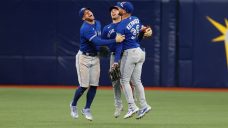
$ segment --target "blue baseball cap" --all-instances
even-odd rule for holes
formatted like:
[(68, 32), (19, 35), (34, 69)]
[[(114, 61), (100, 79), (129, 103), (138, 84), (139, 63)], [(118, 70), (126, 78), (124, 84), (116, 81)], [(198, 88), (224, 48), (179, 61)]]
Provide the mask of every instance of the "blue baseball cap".
[(115, 9), (119, 10), (117, 6), (112, 6), (109, 8), (109, 12), (110, 12), (114, 9)]
[(84, 7), (80, 9), (79, 12), (79, 17), (82, 18), (84, 14), (85, 11), (88, 10), (92, 10), (90, 8)]
[(117, 2), (117, 5), (116, 6), (123, 9), (128, 13), (133, 13), (134, 8), (132, 3), (130, 2)]

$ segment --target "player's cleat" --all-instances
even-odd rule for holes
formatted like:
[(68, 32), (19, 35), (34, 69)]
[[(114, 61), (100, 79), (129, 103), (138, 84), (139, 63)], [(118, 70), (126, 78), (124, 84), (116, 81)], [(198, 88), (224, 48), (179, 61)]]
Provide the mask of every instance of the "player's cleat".
[(147, 113), (151, 110), (151, 106), (147, 105), (149, 106), (145, 106), (147, 107), (141, 109), (138, 111), (138, 115), (137, 115), (136, 119), (140, 119)]
[(89, 108), (85, 109), (84, 109), (81, 111), (82, 113), (85, 117), (87, 119), (91, 121), (93, 120), (93, 118), (91, 112)]
[(123, 110), (123, 106), (122, 105), (115, 108), (114, 117), (117, 118), (118, 118)]
[(76, 106), (72, 106), (72, 104), (70, 104), (71, 116), (76, 119), (77, 118), (79, 117), (78, 113), (77, 108)]
[(130, 108), (127, 113), (124, 117), (124, 119), (130, 118), (131, 117), (140, 110), (138, 109), (140, 108), (136, 107), (134, 108)]

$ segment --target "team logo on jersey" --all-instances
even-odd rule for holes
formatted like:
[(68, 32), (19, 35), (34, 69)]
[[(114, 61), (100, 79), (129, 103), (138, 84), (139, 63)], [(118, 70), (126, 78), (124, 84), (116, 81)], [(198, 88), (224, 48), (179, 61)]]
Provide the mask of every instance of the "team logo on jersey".
[(223, 25), (221, 24), (209, 17), (207, 17), (207, 18), (212, 25), (220, 31), (222, 35), (219, 36), (213, 39), (212, 42), (219, 42), (224, 41), (225, 45), (226, 56), (227, 66), (227, 70), (228, 68), (228, 21), (226, 18), (225, 21), (225, 25)]
[(95, 35), (97, 36), (101, 36), (101, 31), (95, 31)]
[(101, 36), (101, 31), (98, 31), (97, 34), (99, 36)]
[(108, 32), (107, 36), (109, 39), (114, 32), (115, 34), (115, 31), (116, 30), (112, 29)]

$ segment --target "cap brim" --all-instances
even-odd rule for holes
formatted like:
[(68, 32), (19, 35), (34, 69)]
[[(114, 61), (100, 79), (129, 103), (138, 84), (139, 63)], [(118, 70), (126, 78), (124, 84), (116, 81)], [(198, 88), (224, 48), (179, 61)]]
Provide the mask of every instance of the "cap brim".
[(86, 10), (90, 10), (91, 12), (91, 9), (86, 7), (84, 11)]
[(82, 18), (84, 14), (85, 11), (87, 10), (91, 11), (91, 9), (86, 7), (85, 7), (81, 9), (79, 13), (79, 16)]
[(111, 10), (113, 9), (117, 9), (118, 10), (120, 9), (116, 6), (113, 6), (109, 8), (109, 12), (113, 11)]

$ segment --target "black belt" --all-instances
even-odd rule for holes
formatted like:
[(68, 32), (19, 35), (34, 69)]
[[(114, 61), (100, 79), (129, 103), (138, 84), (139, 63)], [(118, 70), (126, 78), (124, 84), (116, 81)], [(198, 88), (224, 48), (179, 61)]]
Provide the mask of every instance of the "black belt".
[(92, 53), (82, 52), (83, 55), (90, 56), (94, 57), (97, 56), (97, 53)]

